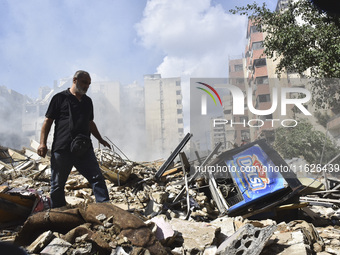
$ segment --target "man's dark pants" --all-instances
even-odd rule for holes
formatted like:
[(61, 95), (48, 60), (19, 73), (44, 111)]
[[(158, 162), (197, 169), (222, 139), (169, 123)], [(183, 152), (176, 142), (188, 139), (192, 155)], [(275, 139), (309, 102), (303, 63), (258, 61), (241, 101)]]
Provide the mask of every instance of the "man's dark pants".
[(64, 187), (73, 166), (77, 169), (79, 173), (83, 175), (90, 183), (96, 200), (96, 202), (105, 202), (109, 201), (109, 197), (107, 188), (105, 182), (105, 180), (100, 170), (96, 157), (92, 148), (82, 157), (80, 159), (73, 155), (68, 151), (58, 151), (52, 153), (51, 162), (51, 196), (52, 208), (59, 207), (66, 205), (65, 194)]

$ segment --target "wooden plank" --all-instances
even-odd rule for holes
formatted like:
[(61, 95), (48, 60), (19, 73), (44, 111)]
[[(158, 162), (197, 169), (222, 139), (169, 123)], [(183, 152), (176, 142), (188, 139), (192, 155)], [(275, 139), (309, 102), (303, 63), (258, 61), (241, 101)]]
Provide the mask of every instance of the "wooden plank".
[(4, 193), (5, 192), (9, 189), (8, 186), (4, 185), (0, 186), (0, 193)]
[(182, 169), (182, 167), (175, 167), (177, 168), (173, 168), (166, 171), (162, 174), (162, 176), (166, 176), (171, 174), (174, 173), (175, 173)]

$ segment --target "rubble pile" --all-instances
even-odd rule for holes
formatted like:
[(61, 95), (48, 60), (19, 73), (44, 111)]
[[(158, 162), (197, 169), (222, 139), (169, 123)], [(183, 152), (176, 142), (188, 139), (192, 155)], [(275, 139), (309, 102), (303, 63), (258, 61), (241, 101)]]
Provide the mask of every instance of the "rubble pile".
[[(76, 170), (72, 170), (66, 186), (67, 207), (49, 209), (50, 169), (49, 158), (40, 158), (35, 151), (37, 144), (32, 142), (32, 149), (24, 148), (19, 152), (9, 148), (0, 147), (0, 248), (10, 244), (20, 247), (21, 251), (27, 254), (188, 254), (290, 254), (340, 254), (340, 202), (331, 195), (338, 193), (333, 190), (326, 201), (322, 200), (325, 194), (320, 188), (310, 191), (304, 190), (304, 200), (288, 198), (287, 203), (275, 203), (275, 211), (259, 209), (255, 214), (256, 207), (248, 207), (247, 214), (240, 210), (238, 215), (229, 215), (219, 203), (230, 204), (230, 199), (224, 194), (226, 186), (230, 195), (236, 195), (229, 183), (217, 176), (215, 185), (221, 187), (219, 191), (228, 201), (218, 200), (212, 188), (211, 180), (187, 168), (182, 154), (178, 162), (173, 161), (164, 168), (166, 160), (158, 160), (151, 162), (135, 162), (123, 158), (113, 151), (96, 149), (96, 156), (105, 177), (110, 196), (110, 203), (96, 204), (89, 184)], [(333, 178), (333, 188), (340, 184)], [(198, 163), (190, 162), (190, 166)]]

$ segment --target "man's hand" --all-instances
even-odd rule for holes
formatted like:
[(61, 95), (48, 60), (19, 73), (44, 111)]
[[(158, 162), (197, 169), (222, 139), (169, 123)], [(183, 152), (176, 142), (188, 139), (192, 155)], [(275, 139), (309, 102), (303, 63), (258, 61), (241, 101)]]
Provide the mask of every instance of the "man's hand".
[(111, 146), (106, 140), (102, 139), (98, 141), (100, 142), (100, 143), (106, 147), (109, 147), (107, 148), (111, 149)]
[(100, 143), (106, 147), (110, 148), (111, 150), (111, 147), (109, 143), (102, 138), (100, 134), (94, 121), (90, 121), (89, 124), (90, 126), (90, 130), (92, 134)]
[(46, 144), (40, 144), (37, 151), (38, 155), (42, 157), (45, 157), (47, 153), (48, 148), (47, 148)]
[(47, 142), (47, 138), (51, 127), (54, 120), (46, 117), (43, 124), (41, 131), (40, 142), (40, 144), (38, 148), (37, 152), (39, 156), (44, 157), (46, 156), (47, 152), (48, 149), (46, 144)]

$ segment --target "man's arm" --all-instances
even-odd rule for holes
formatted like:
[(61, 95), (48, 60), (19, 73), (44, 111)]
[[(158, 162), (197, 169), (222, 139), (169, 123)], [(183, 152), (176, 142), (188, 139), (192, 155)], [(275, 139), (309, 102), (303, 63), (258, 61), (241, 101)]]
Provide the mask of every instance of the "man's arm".
[(47, 147), (47, 141), (48, 135), (50, 131), (52, 124), (54, 120), (49, 118), (45, 118), (41, 131), (40, 142), (40, 146), (39, 144), (38, 150), (37, 152), (39, 156), (44, 157), (46, 156), (48, 148)]
[(100, 134), (94, 121), (90, 121), (90, 131), (95, 138), (102, 144), (107, 147), (111, 149), (111, 147), (109, 143), (102, 138)]

